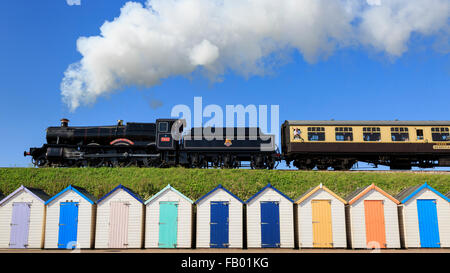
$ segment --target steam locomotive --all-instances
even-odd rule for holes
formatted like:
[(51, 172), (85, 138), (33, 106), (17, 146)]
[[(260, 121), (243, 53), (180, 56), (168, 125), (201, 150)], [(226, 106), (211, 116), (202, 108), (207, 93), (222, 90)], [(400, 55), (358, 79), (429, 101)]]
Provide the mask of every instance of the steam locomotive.
[(140, 166), (145, 167), (165, 167), (178, 166), (202, 168), (211, 167), (236, 168), (243, 167), (246, 161), (249, 167), (259, 169), (273, 169), (280, 160), (280, 155), (274, 142), (274, 135), (266, 135), (258, 128), (193, 128), (188, 132), (184, 134), (185, 121), (176, 119), (157, 119), (155, 123), (145, 123), (127, 122), (125, 126), (120, 119), (116, 125), (108, 126), (76, 127), (68, 126), (69, 120), (62, 118), (60, 127), (47, 127), (47, 143), (39, 148), (32, 148), (24, 152), (24, 156), (31, 156), (34, 165), (40, 167), (100, 167), (104, 166), (115, 167)]
[(299, 169), (308, 170), (316, 168), (320, 170), (349, 170), (359, 161), (367, 162), (375, 166), (385, 165), (393, 169), (410, 169), (414, 166), (423, 168), (442, 167), (450, 167), (450, 121), (346, 121), (286, 120), (281, 127), (281, 144), (282, 154), (277, 148), (274, 135), (265, 134), (258, 128), (194, 128), (184, 133), (185, 121), (180, 119), (157, 119), (155, 123), (142, 123), (128, 122), (125, 126), (120, 119), (117, 124), (112, 126), (70, 127), (68, 119), (62, 119), (60, 127), (48, 127), (47, 132), (47, 143), (39, 148), (32, 148), (24, 152), (24, 156), (31, 156), (35, 167), (99, 167), (103, 166), (118, 167), (123, 166), (162, 167), (181, 166), (192, 168), (202, 168), (213, 167), (230, 168), (249, 167), (257, 169), (274, 169), (283, 159), (288, 165), (292, 164)]

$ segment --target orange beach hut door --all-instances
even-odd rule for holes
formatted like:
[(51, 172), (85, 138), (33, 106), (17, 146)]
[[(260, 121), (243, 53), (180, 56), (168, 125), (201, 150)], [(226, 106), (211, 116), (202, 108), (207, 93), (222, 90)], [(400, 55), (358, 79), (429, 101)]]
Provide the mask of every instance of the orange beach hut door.
[(373, 247), (386, 248), (386, 234), (385, 229), (384, 208), (382, 200), (364, 200), (365, 213), (366, 235), (366, 241), (368, 247)]
[(333, 245), (332, 228), (331, 204), (330, 200), (311, 200), (312, 208), (312, 213), (313, 235), (313, 246), (320, 248), (331, 248)]

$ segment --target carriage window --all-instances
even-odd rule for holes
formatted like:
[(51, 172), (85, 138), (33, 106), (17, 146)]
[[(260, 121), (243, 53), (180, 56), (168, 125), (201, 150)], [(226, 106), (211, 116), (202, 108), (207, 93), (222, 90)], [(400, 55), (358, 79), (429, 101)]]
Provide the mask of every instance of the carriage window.
[(435, 141), (450, 141), (449, 128), (441, 128), (435, 127), (437, 128), (431, 128), (432, 134), (432, 140)]
[(168, 122), (160, 122), (159, 125), (159, 132), (167, 132), (168, 130)]
[(408, 128), (406, 127), (392, 127), (391, 130), (391, 137), (392, 141), (409, 141), (409, 135)]
[(353, 136), (352, 127), (336, 127), (335, 129), (336, 141), (353, 141)]
[(308, 127), (308, 140), (311, 141), (325, 141), (325, 128), (323, 127)]
[(363, 140), (366, 141), (379, 141), (381, 140), (381, 136), (380, 129), (379, 127), (364, 127), (363, 130)]

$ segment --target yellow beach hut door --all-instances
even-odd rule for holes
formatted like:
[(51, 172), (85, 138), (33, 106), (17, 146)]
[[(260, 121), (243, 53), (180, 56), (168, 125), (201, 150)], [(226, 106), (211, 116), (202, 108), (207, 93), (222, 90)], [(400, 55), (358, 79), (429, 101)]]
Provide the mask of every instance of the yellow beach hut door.
[(311, 200), (312, 208), (312, 215), (313, 237), (313, 246), (320, 248), (331, 248), (333, 245), (332, 228), (331, 204), (330, 200)]

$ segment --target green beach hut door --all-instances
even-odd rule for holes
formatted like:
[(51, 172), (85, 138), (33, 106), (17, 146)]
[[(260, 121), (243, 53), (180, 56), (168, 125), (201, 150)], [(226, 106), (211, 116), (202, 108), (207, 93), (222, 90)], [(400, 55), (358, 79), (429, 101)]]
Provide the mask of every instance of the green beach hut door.
[(178, 202), (165, 201), (161, 201), (160, 204), (159, 227), (159, 241), (158, 246), (161, 248), (176, 248), (177, 240), (178, 213)]

